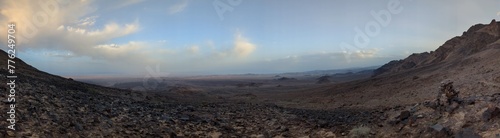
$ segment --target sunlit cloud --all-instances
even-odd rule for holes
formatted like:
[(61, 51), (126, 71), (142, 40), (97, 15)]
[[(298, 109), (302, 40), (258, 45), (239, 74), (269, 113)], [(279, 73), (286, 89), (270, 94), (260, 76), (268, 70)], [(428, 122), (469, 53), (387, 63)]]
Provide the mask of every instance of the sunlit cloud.
[[(24, 46), (17, 48), (21, 51), (35, 51), (44, 50), (48, 51), (43, 55), (54, 57), (61, 57), (65, 59), (70, 59), (74, 57), (88, 57), (92, 59), (108, 62), (110, 66), (115, 66), (119, 67), (119, 64), (129, 64), (139, 65), (150, 64), (158, 61), (151, 56), (162, 51), (169, 51), (158, 47), (152, 47), (151, 43), (131, 40), (127, 42), (117, 43), (109, 43), (116, 39), (135, 33), (140, 30), (140, 24), (138, 20), (127, 23), (120, 23), (110, 22), (98, 25), (97, 16), (91, 14), (96, 10), (90, 7), (92, 1), (83, 1), (72, 3), (54, 3), (53, 7), (58, 9), (51, 13), (45, 12), (43, 7), (35, 4), (30, 4), (30, 0), (19, 0), (17, 1), (0, 1), (1, 17), (0, 23), (5, 24), (11, 22), (15, 22), (18, 27), (17, 29), (19, 38), (18, 42)], [(51, 15), (42, 22), (28, 18), (41, 13), (45, 13)], [(7, 29), (4, 26), (0, 26), (1, 30)], [(133, 3), (137, 3), (141, 1), (127, 1)], [(5, 36), (3, 32), (0, 36)], [(26, 30), (31, 29), (31, 32)]]
[(250, 42), (239, 32), (238, 32), (235, 37), (236, 37), (235, 40), (234, 44), (233, 53), (236, 54), (237, 57), (245, 57), (251, 54), (255, 51), (256, 47), (255, 45)]

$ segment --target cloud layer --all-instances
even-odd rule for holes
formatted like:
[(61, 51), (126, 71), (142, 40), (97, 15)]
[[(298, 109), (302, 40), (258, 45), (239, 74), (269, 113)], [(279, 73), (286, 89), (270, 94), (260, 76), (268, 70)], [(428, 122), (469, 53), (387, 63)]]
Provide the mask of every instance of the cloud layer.
[[(135, 40), (129, 40), (125, 42), (114, 42), (115, 39), (120, 39), (140, 32), (142, 27), (138, 18), (125, 23), (119, 23), (102, 19), (94, 12), (98, 10), (92, 6), (97, 1), (87, 0), (83, 0), (72, 3), (67, 3), (56, 1), (43, 1), (39, 4), (30, 4), (31, 0), (20, 0), (18, 1), (4, 1), (0, 2), (1, 15), (0, 18), (0, 23), (5, 24), (12, 22), (16, 23), (19, 37), (18, 44), (23, 46), (17, 47), (21, 51), (45, 51), (39, 56), (64, 59), (64, 66), (77, 66), (72, 64), (89, 64), (88, 68), (105, 68), (101, 66), (94, 66), (90, 65), (96, 62), (102, 63), (106, 66), (116, 68), (115, 72), (120, 72), (120, 70), (127, 70), (130, 72), (140, 72), (145, 67), (159, 64), (168, 66), (163, 68), (171, 71), (186, 70), (185, 68), (210, 68), (215, 69), (222, 66), (231, 66), (232, 63), (236, 63), (249, 57), (256, 49), (256, 45), (251, 42), (242, 33), (238, 32), (234, 33), (232, 44), (228, 46), (218, 43), (211, 42), (208, 44), (196, 44), (183, 48), (173, 48), (166, 43), (166, 40), (147, 41)], [(169, 8), (169, 13), (174, 14), (183, 11), (188, 4), (188, 0), (183, 0)], [(143, 2), (143, 0), (130, 0), (111, 9), (124, 7)], [(75, 63), (76, 60), (82, 62), (81, 57), (90, 59), (82, 61), (86, 63)], [(5, 38), (4, 32), (0, 36)], [(7, 28), (1, 26), (2, 30)], [(4, 42), (6, 40), (2, 39), (0, 41)]]

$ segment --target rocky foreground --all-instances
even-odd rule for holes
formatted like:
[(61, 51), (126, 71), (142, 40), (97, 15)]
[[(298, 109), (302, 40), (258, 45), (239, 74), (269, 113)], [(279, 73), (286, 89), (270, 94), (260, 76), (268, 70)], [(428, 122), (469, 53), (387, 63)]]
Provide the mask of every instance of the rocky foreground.
[[(190, 103), (168, 102), (155, 102), (149, 98), (145, 99), (138, 98), (134, 99), (125, 95), (121, 96), (105, 95), (95, 92), (91, 89), (83, 90), (69, 90), (63, 86), (49, 85), (39, 81), (32, 81), (28, 83), (20, 83), (16, 106), (16, 115), (17, 121), (15, 132), (3, 126), (0, 130), (3, 136), (30, 137), (121, 137), (125, 136), (134, 137), (245, 137), (274, 137), (278, 136), (291, 137), (309, 136), (314, 137), (328, 137), (342, 134), (347, 135), (350, 128), (358, 124), (370, 124), (372, 120), (381, 114), (377, 112), (369, 111), (340, 110), (336, 111), (320, 111), (297, 109), (289, 109), (267, 104), (260, 104), (239, 102)], [(0, 106), (0, 110), (9, 111), (8, 106)], [(0, 125), (5, 126), (10, 124), (6, 121), (1, 121)], [(10, 102), (3, 100), (4, 105), (10, 104)], [(7, 120), (6, 116), (1, 116), (1, 120)], [(1, 93), (7, 93), (2, 88)]]

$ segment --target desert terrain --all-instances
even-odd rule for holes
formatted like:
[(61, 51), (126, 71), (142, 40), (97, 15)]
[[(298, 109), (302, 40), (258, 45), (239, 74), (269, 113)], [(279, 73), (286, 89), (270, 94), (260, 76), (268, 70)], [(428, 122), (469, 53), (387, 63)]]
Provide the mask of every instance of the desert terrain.
[[(18, 121), (15, 132), (3, 127), (0, 131), (2, 137), (242, 137), (494, 137), (500, 137), (500, 65), (498, 56), (500, 52), (500, 23), (494, 20), (490, 23), (473, 25), (461, 35), (446, 41), (435, 51), (413, 54), (404, 59), (390, 62), (380, 67), (374, 67), (338, 70), (272, 74), (246, 74), (174, 77), (162, 76), (160, 81), (146, 82), (155, 84), (153, 88), (145, 88), (143, 78), (113, 79), (71, 79), (49, 74), (34, 68), (20, 59), (16, 59), (18, 75), (16, 105)], [(1, 78), (8, 76), (6, 66), (6, 53), (2, 52), (0, 62), (2, 66)], [(1, 79), (2, 88), (7, 88), (7, 80)], [(8, 111), (8, 106), (1, 106), (1, 111)], [(9, 89), (0, 89), (0, 93), (7, 93)], [(13, 102), (4, 100), (2, 104), (8, 105)], [(1, 126), (8, 126), (8, 122), (2, 121)], [(0, 120), (6, 120), (8, 116), (1, 116)], [(5, 94), (0, 99), (8, 99)]]

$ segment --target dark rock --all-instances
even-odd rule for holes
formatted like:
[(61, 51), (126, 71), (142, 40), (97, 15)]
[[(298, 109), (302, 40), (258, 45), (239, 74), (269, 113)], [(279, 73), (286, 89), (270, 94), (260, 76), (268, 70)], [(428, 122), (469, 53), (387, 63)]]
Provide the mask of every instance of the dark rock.
[(189, 116), (183, 116), (179, 118), (180, 120), (185, 121), (189, 121), (190, 120)]
[(491, 119), (500, 115), (500, 110), (499, 108), (494, 106), (489, 106), (487, 110), (483, 112), (482, 116), (482, 120), (485, 121), (489, 121)]
[(471, 129), (467, 128), (466, 128), (464, 129), (463, 129), (456, 134), (455, 133), (455, 138), (480, 138), (482, 137)]
[(411, 115), (410, 111), (408, 111), (404, 110), (406, 111), (402, 111), (399, 116), (399, 118), (400, 120), (404, 120), (408, 119)]
[(77, 131), (82, 131), (83, 129), (82, 125), (78, 123), (73, 123), (74, 126)]
[(434, 130), (435, 131), (439, 132), (443, 130), (444, 128), (445, 127), (439, 124), (436, 124), (430, 127), (430, 128)]
[(324, 120), (318, 120), (318, 123), (317, 121), (318, 124), (317, 125), (319, 126), (317, 127), (323, 128), (327, 126), (328, 124), (328, 122)]
[(437, 125), (432, 125), (434, 126), (429, 127), (430, 130), (430, 134), (434, 135), (431, 137), (450, 137), (451, 133), (449, 129), (439, 124), (435, 124)]

